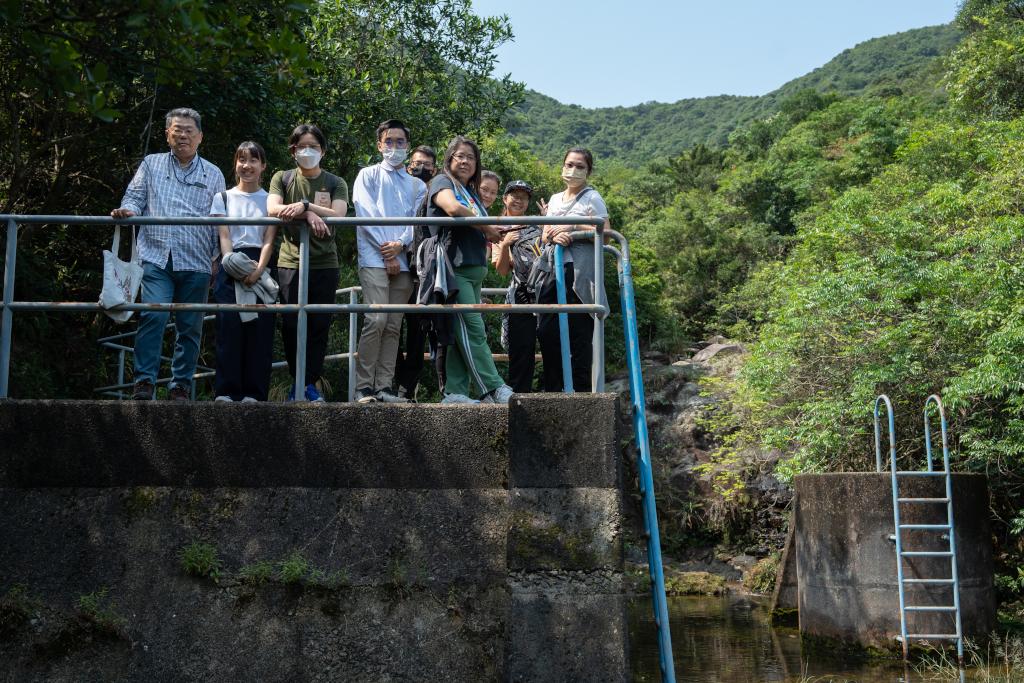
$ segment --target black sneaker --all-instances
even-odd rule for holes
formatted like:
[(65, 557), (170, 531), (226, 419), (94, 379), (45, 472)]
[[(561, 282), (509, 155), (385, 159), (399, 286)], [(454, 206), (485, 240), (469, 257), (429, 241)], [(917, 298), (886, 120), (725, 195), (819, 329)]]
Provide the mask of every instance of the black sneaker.
[(355, 397), (356, 402), (361, 403), (377, 402), (378, 398), (370, 388), (361, 388), (356, 390)]
[(376, 396), (377, 400), (386, 403), (407, 403), (410, 401), (403, 396), (397, 395), (389, 389), (381, 389)]
[(134, 383), (132, 398), (134, 400), (152, 400), (154, 395), (154, 384), (148, 380), (141, 380)]

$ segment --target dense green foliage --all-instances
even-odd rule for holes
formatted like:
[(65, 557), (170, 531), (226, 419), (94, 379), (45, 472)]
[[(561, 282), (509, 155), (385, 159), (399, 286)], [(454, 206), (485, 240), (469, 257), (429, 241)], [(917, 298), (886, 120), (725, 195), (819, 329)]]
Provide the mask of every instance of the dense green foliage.
[(672, 104), (651, 102), (629, 107), (589, 109), (563, 103), (529, 90), (524, 101), (507, 120), (507, 127), (524, 146), (546, 161), (555, 162), (563, 150), (575, 144), (586, 144), (602, 159), (615, 159), (634, 166), (642, 165), (654, 159), (672, 157), (697, 144), (724, 145), (732, 132), (748, 123), (775, 114), (782, 102), (809, 88), (824, 92), (836, 92), (845, 96), (864, 94), (936, 96), (937, 58), (948, 52), (962, 36), (959, 30), (949, 25), (923, 28), (867, 41), (843, 52), (824, 66), (761, 97), (721, 96), (681, 100)]
[[(724, 441), (707, 473), (721, 494), (743, 507), (742, 471), (755, 465), (752, 454), (772, 450), (783, 455), (775, 470), (784, 478), (806, 471), (869, 470), (874, 466), (872, 403), (879, 392), (891, 396), (897, 415), (898, 454), (905, 467), (921, 467), (924, 447), (921, 412), (927, 395), (938, 392), (947, 403), (954, 468), (990, 474), (1000, 561), (1011, 570), (1024, 550), (1024, 418), (1024, 309), (1020, 293), (1024, 274), (1024, 201), (1024, 124), (1017, 86), (1019, 56), (1024, 50), (1024, 16), (1013, 1), (965, 4), (959, 22), (971, 32), (945, 63), (950, 105), (939, 108), (913, 98), (860, 96), (828, 104), (795, 123), (782, 115), (754, 124), (730, 139), (721, 173), (699, 190), (683, 190), (662, 214), (665, 225), (649, 227), (643, 236), (657, 246), (666, 237), (676, 240), (666, 251), (711, 256), (700, 272), (711, 281), (723, 268), (746, 269), (707, 294), (714, 299), (693, 318), (708, 328), (732, 333), (750, 343), (751, 353), (736, 379), (720, 381), (728, 406), (710, 418)], [(738, 231), (734, 242), (716, 251), (706, 229), (708, 224)], [(774, 234), (782, 241), (778, 253), (749, 247)], [(748, 202), (744, 188), (760, 188), (763, 201)], [(672, 292), (674, 306), (685, 304), (687, 289)], [(1009, 593), (1024, 588), (1004, 579), (999, 585)]]

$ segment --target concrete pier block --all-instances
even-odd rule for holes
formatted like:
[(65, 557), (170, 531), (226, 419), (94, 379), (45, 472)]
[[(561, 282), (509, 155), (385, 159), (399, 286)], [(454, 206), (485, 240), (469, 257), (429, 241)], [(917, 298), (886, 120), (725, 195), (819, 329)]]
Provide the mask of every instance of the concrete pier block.
[[(866, 647), (889, 649), (897, 646), (900, 625), (895, 544), (890, 538), (894, 531), (890, 473), (850, 473), (810, 474), (796, 476), (795, 535), (800, 631), (807, 636), (832, 639)], [(966, 637), (986, 636), (995, 626), (995, 598), (989, 524), (987, 483), (984, 475), (955, 473), (952, 478), (963, 631)], [(905, 562), (904, 578), (948, 578), (948, 560), (937, 558), (912, 558)], [(908, 631), (916, 633), (954, 633), (952, 617), (947, 614), (921, 613), (908, 616)], [(952, 605), (951, 589), (944, 586), (915, 586), (906, 592), (907, 605)], [(915, 504), (901, 506), (902, 523), (945, 523), (944, 504)], [(901, 496), (944, 497), (943, 478), (901, 478)], [(904, 535), (904, 550), (946, 550), (948, 545), (936, 531), (916, 531)]]

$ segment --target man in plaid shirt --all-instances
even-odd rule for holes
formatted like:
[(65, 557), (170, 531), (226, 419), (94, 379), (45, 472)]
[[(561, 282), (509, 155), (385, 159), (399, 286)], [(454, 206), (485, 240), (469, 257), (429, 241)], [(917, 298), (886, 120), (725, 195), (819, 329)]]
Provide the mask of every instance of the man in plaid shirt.
[[(127, 188), (120, 207), (111, 212), (111, 217), (156, 216), (204, 217), (209, 215), (213, 197), (225, 189), (225, 179), (218, 168), (198, 155), (197, 150), (203, 138), (200, 114), (188, 107), (169, 111), (165, 117), (167, 141), (171, 152), (147, 155)], [(207, 301), (212, 260), (219, 251), (215, 226), (149, 225), (139, 228), (138, 251), (143, 264), (142, 299), (143, 303), (203, 303)], [(146, 311), (140, 313), (134, 353), (134, 400), (152, 400), (159, 369), (163, 335), (170, 313), (165, 311)], [(188, 400), (199, 352), (203, 312), (175, 312), (176, 339), (172, 360), (172, 380), (169, 386), (169, 397), (174, 400)]]

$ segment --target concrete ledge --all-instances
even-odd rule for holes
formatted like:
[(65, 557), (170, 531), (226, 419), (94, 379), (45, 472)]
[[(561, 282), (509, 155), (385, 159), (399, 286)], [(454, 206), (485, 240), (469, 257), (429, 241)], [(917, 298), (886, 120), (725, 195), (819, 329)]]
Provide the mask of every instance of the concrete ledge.
[(0, 460), (0, 487), (122, 487), (126, 486), (249, 487), (272, 486), (318, 488), (503, 488), (507, 481), (507, 423), (505, 406), (306, 404), (238, 404), (95, 401), (0, 401), (0, 440), (4, 445), (4, 456)]

